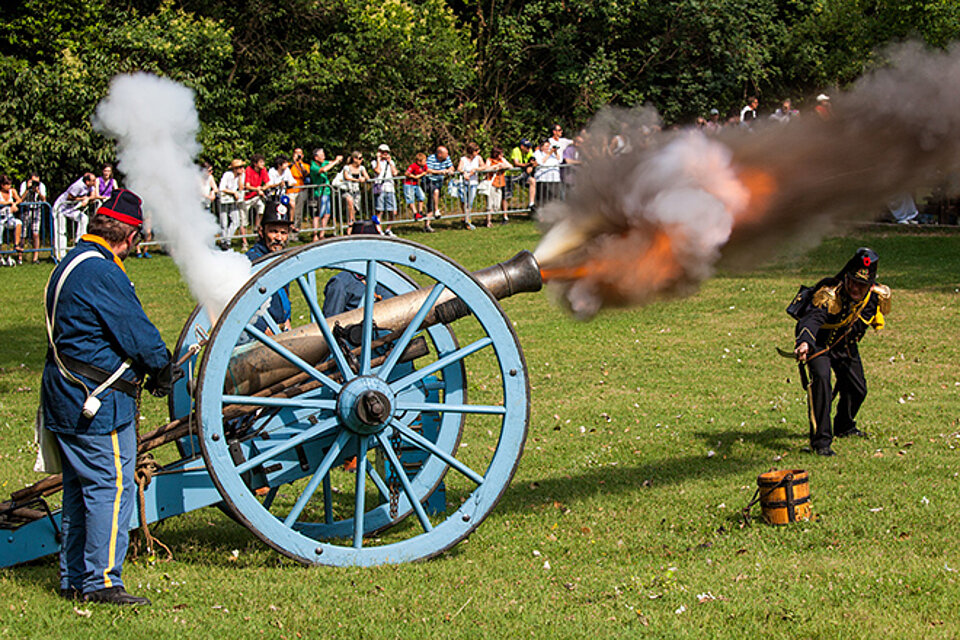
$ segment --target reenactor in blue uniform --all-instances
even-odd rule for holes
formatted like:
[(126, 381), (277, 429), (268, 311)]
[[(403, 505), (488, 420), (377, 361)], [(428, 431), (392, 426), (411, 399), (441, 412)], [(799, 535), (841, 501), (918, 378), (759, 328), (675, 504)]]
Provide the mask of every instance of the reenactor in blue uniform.
[[(275, 252), (281, 252), (287, 247), (291, 227), (293, 223), (288, 199), (285, 195), (280, 202), (270, 201), (266, 203), (258, 231), (259, 239), (245, 255), (253, 262)], [(291, 308), (288, 287), (283, 287), (272, 296), (268, 308), (257, 314), (268, 313), (282, 332), (290, 329)], [(273, 333), (263, 316), (256, 318), (253, 323), (255, 327), (269, 335)]]
[(143, 219), (140, 199), (128, 190), (119, 189), (101, 205), (88, 226), (88, 231), (52, 272), (45, 294), (48, 341), (48, 353), (42, 378), (41, 409), (42, 426), (55, 434), (59, 449), (63, 478), (62, 537), (60, 560), (60, 595), (66, 598), (117, 604), (149, 604), (149, 600), (128, 594), (120, 577), (128, 543), (128, 530), (135, 502), (134, 475), (137, 450), (136, 422), (140, 382), (149, 375), (144, 387), (158, 397), (169, 393), (178, 370), (157, 329), (146, 316), (122, 263), (139, 242)]
[[(878, 255), (870, 248), (860, 248), (835, 277), (823, 279), (810, 289), (803, 288), (787, 311), (797, 319), (794, 356), (802, 363), (806, 363), (810, 373), (808, 396), (811, 447), (814, 453), (825, 456), (836, 455), (831, 446), (834, 436), (840, 438), (853, 435), (863, 437), (868, 435), (858, 428), (855, 418), (867, 394), (867, 388), (858, 346), (868, 327), (883, 329), (885, 322), (884, 316), (890, 309), (891, 293), (889, 288), (876, 282)], [(836, 415), (831, 426), (831, 406), (834, 395), (838, 396)], [(835, 390), (831, 384), (831, 369), (836, 376)]]

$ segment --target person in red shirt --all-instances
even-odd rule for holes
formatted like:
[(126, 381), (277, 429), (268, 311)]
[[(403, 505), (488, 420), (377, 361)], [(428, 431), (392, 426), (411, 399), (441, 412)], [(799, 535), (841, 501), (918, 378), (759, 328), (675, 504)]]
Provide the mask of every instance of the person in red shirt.
[[(265, 196), (266, 191), (276, 186), (270, 183), (269, 175), (265, 167), (265, 157), (260, 154), (255, 154), (251, 157), (250, 164), (246, 167), (245, 176), (245, 185), (244, 204), (241, 217), (241, 235), (247, 235), (246, 226), (251, 223), (254, 229), (259, 228), (260, 218), (264, 212)], [(253, 217), (249, 214), (253, 211)]]
[(415, 220), (424, 219), (424, 231), (431, 234), (434, 230), (424, 216), (424, 207), (425, 195), (419, 180), (427, 173), (426, 158), (425, 153), (418, 153), (415, 157), (415, 161), (408, 166), (405, 172), (405, 179), (403, 185), (404, 198)]

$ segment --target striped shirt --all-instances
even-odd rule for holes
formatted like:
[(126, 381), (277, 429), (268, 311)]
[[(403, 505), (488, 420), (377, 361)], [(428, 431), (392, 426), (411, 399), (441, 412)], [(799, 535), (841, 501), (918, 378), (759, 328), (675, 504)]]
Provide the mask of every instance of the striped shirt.
[(431, 154), (427, 159), (427, 170), (440, 171), (452, 168), (453, 165), (449, 155), (442, 161), (438, 160), (435, 154)]

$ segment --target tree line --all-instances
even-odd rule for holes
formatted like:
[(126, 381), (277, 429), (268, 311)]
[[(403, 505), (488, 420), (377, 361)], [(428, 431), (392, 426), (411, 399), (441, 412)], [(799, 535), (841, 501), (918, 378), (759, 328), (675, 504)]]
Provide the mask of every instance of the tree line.
[(142, 70), (171, 77), (196, 91), (205, 159), (223, 167), (231, 158), (320, 146), (342, 151), (388, 143), (403, 155), (442, 143), (457, 148), (470, 139), (483, 145), (513, 145), (521, 137), (545, 136), (553, 120), (574, 130), (604, 105), (635, 106), (652, 103), (667, 123), (690, 122), (714, 108), (732, 114), (748, 95), (757, 95), (772, 109), (784, 96), (799, 102), (821, 91), (842, 87), (880, 61), (885, 44), (914, 37), (941, 49), (960, 36), (960, 4), (949, 0), (343, 0), (288, 0), (278, 4), (239, 0), (22, 0), (0, 25), (0, 171), (20, 176), (32, 167), (40, 170), (49, 184), (65, 186), (83, 170), (113, 159), (113, 145), (91, 130), (90, 117), (114, 74)]

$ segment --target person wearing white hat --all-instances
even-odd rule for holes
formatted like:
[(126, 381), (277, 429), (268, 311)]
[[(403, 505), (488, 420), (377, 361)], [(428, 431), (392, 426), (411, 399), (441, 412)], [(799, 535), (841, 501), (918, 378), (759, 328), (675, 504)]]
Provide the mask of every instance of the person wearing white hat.
[[(377, 156), (371, 165), (373, 178), (374, 208), (378, 214), (384, 214), (388, 222), (396, 219), (397, 207), (394, 178), (400, 174), (391, 156), (390, 147), (386, 144), (380, 144), (377, 150)], [(388, 227), (385, 233), (387, 235), (394, 235)]]
[(832, 105), (830, 101), (830, 97), (826, 94), (822, 93), (817, 96), (818, 103), (814, 110), (819, 117), (823, 120), (829, 120), (832, 116)]

